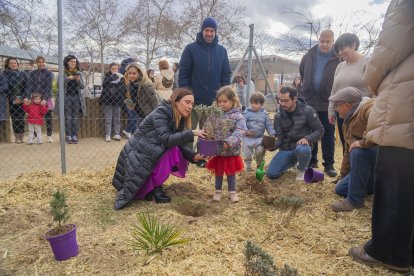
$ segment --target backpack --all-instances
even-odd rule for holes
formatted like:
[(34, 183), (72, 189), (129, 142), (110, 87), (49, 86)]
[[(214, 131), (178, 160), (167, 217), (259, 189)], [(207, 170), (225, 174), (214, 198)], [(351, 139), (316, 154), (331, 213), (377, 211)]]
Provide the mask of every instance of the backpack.
[(173, 79), (169, 80), (163, 76), (162, 81), (162, 85), (166, 88), (171, 88), (173, 85), (174, 81)]

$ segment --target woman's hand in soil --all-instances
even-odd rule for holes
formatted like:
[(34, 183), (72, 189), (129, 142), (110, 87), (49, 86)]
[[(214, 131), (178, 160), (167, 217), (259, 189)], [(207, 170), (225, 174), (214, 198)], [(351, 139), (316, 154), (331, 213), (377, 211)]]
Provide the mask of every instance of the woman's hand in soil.
[(205, 156), (201, 154), (197, 153), (193, 158), (194, 162), (197, 162), (201, 160), (207, 160), (207, 161), (213, 158), (210, 156)]

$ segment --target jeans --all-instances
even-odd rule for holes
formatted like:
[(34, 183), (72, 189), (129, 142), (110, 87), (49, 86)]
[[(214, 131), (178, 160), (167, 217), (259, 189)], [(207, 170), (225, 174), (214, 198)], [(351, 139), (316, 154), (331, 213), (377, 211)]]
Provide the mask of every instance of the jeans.
[(103, 106), (105, 122), (105, 135), (107, 136), (111, 136), (112, 124), (113, 121), (114, 135), (119, 135), (120, 133), (120, 116), (121, 108), (120, 106), (104, 105)]
[(279, 150), (277, 154), (273, 157), (270, 163), (267, 171), (267, 175), (269, 179), (274, 179), (279, 177), (290, 168), (294, 166), (299, 161), (298, 170), (304, 171), (308, 166), (309, 162), (311, 158), (311, 147), (308, 145), (297, 145), (295, 150), (289, 151), (283, 150)]
[(22, 108), (23, 104), (13, 104), (13, 102), (9, 102), (10, 115), (12, 120), (12, 125), (13, 131), (14, 133), (19, 134), (24, 133), (25, 127), (25, 112)]
[(347, 201), (354, 205), (359, 206), (363, 204), (367, 194), (374, 195), (374, 173), (376, 158), (378, 149), (376, 146), (371, 148), (354, 148), (350, 153), (350, 158), (351, 170), (342, 180), (337, 183), (335, 191), (338, 195), (345, 197)]
[(136, 131), (138, 124), (138, 115), (135, 111), (128, 108), (127, 109), (127, 115), (128, 117), (127, 126), (125, 130), (127, 132), (132, 134)]
[[(322, 124), (324, 128), (324, 134), (321, 139), (322, 155), (324, 162), (323, 164), (325, 168), (333, 168), (334, 161), (335, 139), (335, 126), (329, 123), (328, 116), (328, 112), (322, 111), (318, 111), (317, 113)], [(315, 143), (312, 150), (312, 154), (311, 163), (317, 163), (318, 161), (317, 157), (318, 149), (318, 143)]]
[(47, 132), (47, 136), (52, 136), (53, 130), (53, 112), (52, 110), (48, 110), (47, 114), (46, 112), (44, 119), (45, 118)]
[(64, 109), (65, 123), (65, 128), (66, 136), (78, 136), (78, 132), (80, 124), (80, 120), (82, 115), (81, 112), (82, 109), (80, 99), (78, 95), (68, 95), (66, 96), (65, 97)]

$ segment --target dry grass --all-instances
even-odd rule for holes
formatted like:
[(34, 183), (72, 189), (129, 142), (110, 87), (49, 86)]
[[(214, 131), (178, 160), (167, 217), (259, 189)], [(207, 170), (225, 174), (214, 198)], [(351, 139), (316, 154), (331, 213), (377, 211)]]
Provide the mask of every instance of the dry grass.
[[(370, 268), (351, 260), (347, 253), (350, 246), (361, 245), (370, 237), (370, 223), (372, 198), (368, 199), (367, 207), (350, 213), (340, 214), (333, 212), (328, 206), (338, 198), (333, 191), (334, 186), (328, 179), (321, 183), (308, 185), (296, 183), (292, 172), (287, 172), (280, 180), (256, 182), (252, 173), (238, 175), (239, 203), (233, 205), (225, 196), (219, 204), (211, 200), (214, 189), (214, 177), (202, 169), (190, 165), (188, 176), (184, 181), (171, 176), (166, 185), (168, 193), (174, 197), (173, 203), (160, 205), (153, 202), (137, 201), (124, 210), (118, 211), (112, 209), (115, 192), (111, 184), (114, 167), (99, 171), (78, 170), (63, 176), (58, 173), (40, 171), (23, 175), (13, 180), (0, 182), (0, 275), (244, 275), (244, 244), (246, 240), (251, 240), (272, 255), (278, 267), (282, 267), (285, 263), (297, 268), (302, 275), (390, 275), (388, 271), (378, 268)], [(184, 237), (192, 239), (190, 243), (166, 250), (148, 264), (144, 265), (147, 258), (143, 253), (133, 252), (130, 246), (131, 226), (135, 221), (135, 214), (141, 211), (151, 211), (157, 214), (161, 221), (173, 223), (185, 229)], [(71, 208), (70, 223), (76, 223), (80, 251), (78, 256), (63, 262), (56, 262), (44, 235), (51, 226), (51, 217), (48, 213), (49, 202), (54, 191), (59, 188), (66, 190)], [(280, 222), (285, 212), (268, 203), (282, 195), (300, 197), (304, 203), (289, 220), (288, 224)]]

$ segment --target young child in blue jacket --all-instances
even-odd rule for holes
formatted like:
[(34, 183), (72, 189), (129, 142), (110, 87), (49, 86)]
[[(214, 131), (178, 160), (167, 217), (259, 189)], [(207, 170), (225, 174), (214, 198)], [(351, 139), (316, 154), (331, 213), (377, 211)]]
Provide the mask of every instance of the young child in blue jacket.
[(262, 139), (265, 131), (265, 129), (270, 136), (274, 136), (275, 132), (272, 121), (270, 119), (268, 114), (264, 108), (262, 107), (264, 103), (264, 96), (260, 93), (253, 93), (250, 98), (250, 107), (248, 108), (242, 113), (245, 119), (247, 127), (247, 131), (243, 139), (243, 153), (246, 170), (251, 171), (252, 169), (252, 164), (253, 154), (255, 157), (257, 167), (259, 167), (264, 157), (264, 149), (262, 145)]

